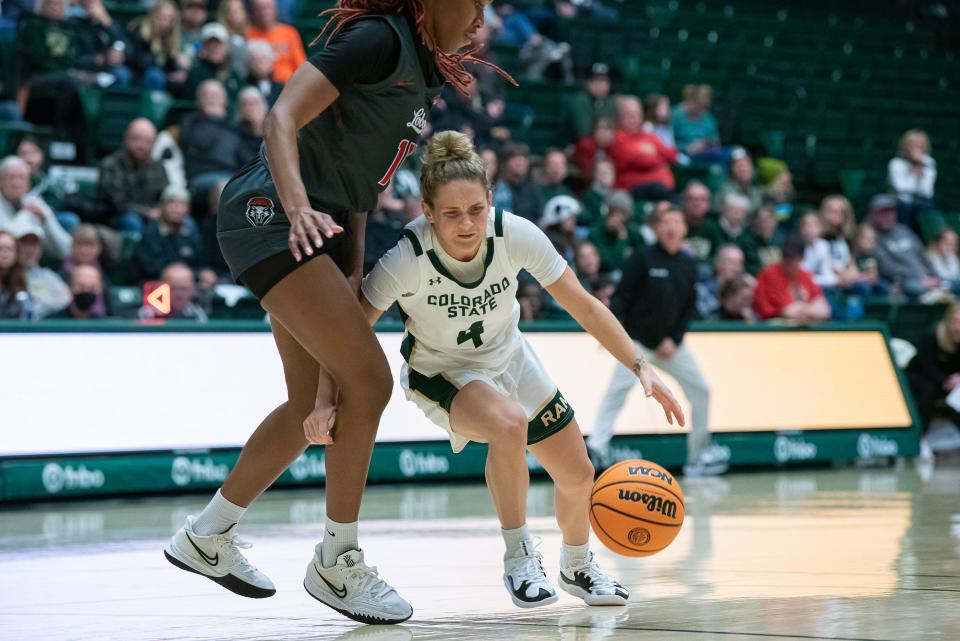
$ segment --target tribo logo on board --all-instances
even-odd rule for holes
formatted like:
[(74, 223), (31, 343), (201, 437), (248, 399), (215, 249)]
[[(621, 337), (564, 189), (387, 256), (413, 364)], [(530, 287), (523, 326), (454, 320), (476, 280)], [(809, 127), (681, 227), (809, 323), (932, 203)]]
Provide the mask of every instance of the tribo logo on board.
[(421, 475), (431, 475), (442, 474), (448, 472), (450, 467), (449, 460), (445, 457), (436, 455), (432, 453), (416, 453), (410, 449), (405, 449), (400, 453), (399, 460), (399, 466), (401, 472), (404, 477), (410, 478)]
[(858, 437), (857, 444), (857, 452), (859, 457), (863, 459), (868, 459), (878, 457), (893, 457), (897, 456), (899, 451), (897, 442), (882, 436), (873, 436), (864, 432)]
[(784, 436), (780, 436), (776, 438), (774, 445), (774, 455), (776, 460), (781, 463), (792, 461), (805, 461), (814, 459), (817, 455), (817, 448), (815, 444), (807, 442), (801, 438), (792, 438)]
[(645, 476), (659, 479), (664, 481), (669, 485), (673, 485), (675, 480), (668, 474), (659, 470), (642, 466), (628, 466), (628, 474), (631, 476)]
[(105, 485), (105, 475), (103, 471), (98, 469), (89, 469), (82, 464), (77, 467), (66, 465), (62, 466), (56, 463), (48, 463), (42, 470), (41, 477), (44, 488), (49, 494), (56, 494), (64, 490), (98, 489)]
[(326, 475), (324, 455), (318, 456), (312, 453), (306, 452), (301, 455), (291, 464), (289, 469), (291, 474), (296, 481), (304, 481), (314, 479), (318, 480), (325, 479)]
[(225, 480), (229, 472), (229, 467), (225, 464), (217, 464), (209, 457), (198, 459), (180, 456), (173, 459), (171, 467), (171, 478), (175, 485), (182, 487), (195, 483), (219, 483)]
[(671, 500), (666, 500), (661, 497), (635, 491), (620, 488), (618, 498), (621, 500), (625, 500), (644, 504), (649, 512), (656, 512), (671, 518), (676, 518), (677, 504)]

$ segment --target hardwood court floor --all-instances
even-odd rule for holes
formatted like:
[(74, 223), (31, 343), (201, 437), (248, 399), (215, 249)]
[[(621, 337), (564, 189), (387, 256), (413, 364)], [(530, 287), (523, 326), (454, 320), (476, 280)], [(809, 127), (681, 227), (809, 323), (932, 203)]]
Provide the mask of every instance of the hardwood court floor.
[[(627, 559), (599, 550), (599, 562), (633, 591), (630, 604), (621, 608), (589, 608), (563, 593), (558, 604), (537, 610), (519, 610), (510, 603), (501, 582), (501, 541), (486, 490), (481, 485), (377, 487), (368, 490), (360, 534), (369, 558), (415, 607), (414, 619), (399, 627), (357, 626), (311, 599), (301, 588), (303, 572), (322, 529), (323, 493), (313, 490), (268, 493), (252, 508), (242, 524), (241, 534), (256, 544), (247, 556), (279, 586), (273, 599), (250, 600), (228, 593), (210, 581), (179, 571), (165, 561), (161, 552), (169, 536), (206, 497), (44, 505), (0, 511), (0, 638), (4, 640), (313, 640), (342, 639), (380, 641), (476, 639), (497, 640), (779, 641), (784, 640), (957, 641), (960, 637), (960, 468), (941, 468), (922, 475), (909, 465), (897, 470), (851, 470), (740, 474), (718, 479), (681, 481), (687, 497), (688, 517), (677, 540), (667, 551), (646, 559)], [(530, 491), (530, 526), (541, 537), (547, 570), (555, 579), (560, 541), (552, 517), (552, 486), (538, 482)]]

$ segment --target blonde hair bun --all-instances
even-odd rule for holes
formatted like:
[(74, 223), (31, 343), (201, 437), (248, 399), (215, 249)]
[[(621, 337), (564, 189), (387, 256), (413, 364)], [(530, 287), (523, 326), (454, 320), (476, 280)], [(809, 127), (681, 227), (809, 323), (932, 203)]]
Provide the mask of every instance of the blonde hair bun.
[(469, 137), (462, 133), (455, 131), (442, 131), (433, 136), (428, 144), (423, 161), (425, 165), (429, 167), (459, 161), (471, 161), (476, 153)]
[(428, 143), (423, 158), (423, 166), (421, 172), (421, 191), (424, 199), (428, 204), (432, 204), (437, 191), (446, 184), (458, 180), (466, 180), (476, 182), (488, 190), (490, 187), (485, 164), (476, 151), (470, 138), (464, 134), (456, 131), (442, 131), (435, 134)]

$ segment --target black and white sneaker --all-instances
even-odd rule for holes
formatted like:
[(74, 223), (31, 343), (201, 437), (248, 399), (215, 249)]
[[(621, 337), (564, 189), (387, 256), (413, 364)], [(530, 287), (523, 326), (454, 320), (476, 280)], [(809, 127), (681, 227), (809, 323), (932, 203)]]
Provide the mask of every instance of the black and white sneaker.
[(559, 579), (560, 588), (574, 596), (582, 599), (590, 606), (616, 606), (625, 605), (629, 597), (629, 591), (602, 571), (594, 560), (593, 552), (582, 564), (565, 567), (562, 561)]
[(250, 543), (243, 541), (235, 532), (235, 525), (225, 533), (208, 536), (197, 535), (193, 530), (195, 516), (188, 516), (185, 525), (176, 532), (164, 553), (169, 562), (181, 569), (204, 576), (239, 595), (252, 598), (265, 598), (275, 594), (276, 590), (271, 580), (249, 563), (239, 550), (253, 547)]
[(538, 607), (554, 603), (559, 599), (556, 591), (549, 581), (543, 568), (542, 561), (542, 555), (536, 551), (536, 545), (530, 541), (521, 543), (522, 549), (520, 555), (504, 560), (505, 572), (503, 576), (504, 583), (511, 596), (513, 603), (522, 608), (529, 608)]
[(414, 610), (393, 588), (379, 577), (377, 568), (365, 565), (362, 550), (352, 550), (345, 552), (337, 558), (337, 563), (330, 568), (323, 568), (318, 550), (308, 567), (304, 581), (304, 588), (314, 598), (349, 618), (366, 624), (394, 624), (404, 622), (412, 616)]

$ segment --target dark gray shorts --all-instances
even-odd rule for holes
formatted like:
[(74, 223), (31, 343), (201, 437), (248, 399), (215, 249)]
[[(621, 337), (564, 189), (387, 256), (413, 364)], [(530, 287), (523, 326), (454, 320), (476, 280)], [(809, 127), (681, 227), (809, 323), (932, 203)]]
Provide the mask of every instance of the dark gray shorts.
[[(288, 246), (290, 223), (282, 208), (273, 180), (262, 159), (258, 158), (247, 165), (227, 183), (223, 191), (217, 216), (217, 236), (223, 256), (236, 282), (245, 284), (243, 275), (256, 265), (279, 254), (289, 254), (289, 270), (275, 270), (278, 280), (304, 263), (296, 263)], [(347, 212), (333, 212), (321, 208), (345, 228), (345, 232), (325, 240), (323, 247), (316, 251), (314, 255), (331, 255), (338, 264), (344, 237), (349, 234)], [(255, 292), (260, 298), (265, 294), (262, 274)]]

